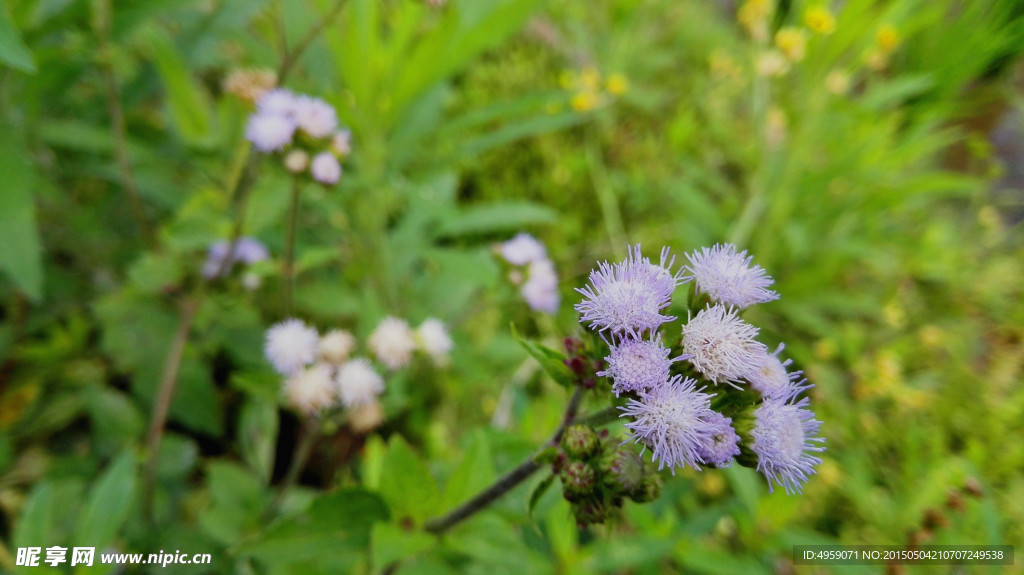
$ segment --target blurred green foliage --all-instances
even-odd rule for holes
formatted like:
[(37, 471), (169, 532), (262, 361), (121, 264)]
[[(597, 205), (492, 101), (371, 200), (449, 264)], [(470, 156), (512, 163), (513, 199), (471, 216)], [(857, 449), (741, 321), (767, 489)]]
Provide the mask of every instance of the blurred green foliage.
[[(288, 69), (288, 87), (327, 99), (353, 133), (354, 153), (339, 187), (303, 189), (298, 241), (297, 314), (318, 327), (345, 327), (364, 339), (383, 316), (444, 319), (457, 341), (449, 370), (417, 364), (389, 377), (383, 428), (367, 436), (336, 426), (319, 439), (297, 489), (285, 496), (280, 517), (266, 521), (300, 429), (262, 355), (262, 333), (284, 315), (281, 271), (289, 181), (282, 168), (263, 161), (250, 194), (232, 194), (253, 164), (242, 131), (252, 105), (225, 89), (224, 79), (239, 68), (277, 69), (334, 8), (334, 1), (9, 0), (0, 9), (0, 183), (0, 567), (12, 569), (16, 547), (63, 545), (148, 553), (167, 548), (214, 555), (209, 569), (179, 565), (151, 571), (191, 573), (748, 573), (791, 572), (792, 544), (1024, 543), (1024, 305), (1021, 180), (1000, 192), (993, 184), (1021, 158), (999, 154), (989, 137), (995, 127), (1019, 118), (1024, 12), (1016, 1), (895, 0), (706, 2), (695, 0), (451, 0), (348, 0)], [(552, 346), (577, 331), (574, 291), (597, 259), (615, 258), (635, 241), (683, 252), (724, 240), (748, 248), (775, 279), (782, 298), (747, 315), (807, 373), (829, 451), (802, 496), (771, 495), (750, 469), (678, 474), (655, 503), (625, 506), (622, 517), (606, 526), (578, 531), (557, 489), (529, 502), (540, 475), (439, 540), (417, 529), (424, 520), (454, 507), (530, 454), (559, 424), (568, 394), (542, 372), (508, 327)], [(522, 229), (543, 238), (561, 274), (562, 310), (553, 318), (529, 313), (490, 249)], [(253, 270), (263, 285), (250, 291), (234, 278), (206, 286), (199, 274), (208, 245), (229, 236), (237, 220), (275, 256)], [(196, 302), (150, 495), (145, 487), (145, 441), (154, 399), (189, 301)], [(807, 17), (817, 7), (835, 18), (831, 26)], [(879, 572), (875, 567), (836, 567), (821, 572)]]

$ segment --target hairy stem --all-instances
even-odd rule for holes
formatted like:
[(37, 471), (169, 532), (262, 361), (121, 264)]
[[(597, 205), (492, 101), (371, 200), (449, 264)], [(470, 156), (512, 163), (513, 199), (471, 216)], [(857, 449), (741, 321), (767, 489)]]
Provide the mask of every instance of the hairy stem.
[(277, 513), (287, 494), (296, 483), (301, 472), (305, 467), (319, 434), (319, 419), (314, 416), (306, 417), (296, 444), (296, 449), (288, 470), (274, 499), (267, 512), (266, 517), (269, 521)]
[(277, 80), (279, 85), (284, 83), (286, 78), (302, 55), (305, 51), (322, 31), (335, 20), (340, 13), (345, 3), (345, 0), (337, 0), (318, 22), (312, 26), (298, 43), (292, 49), (288, 49), (286, 40), (283, 41), (284, 53), (281, 63), (277, 71)]
[(286, 316), (290, 317), (294, 312), (295, 255), (296, 231), (298, 221), (299, 203), (301, 188), (301, 180), (296, 176), (293, 180), (286, 236), (285, 255), (282, 266), (282, 276), (284, 283), (284, 291)]
[(141, 237), (151, 250), (159, 247), (154, 233), (149, 223), (135, 177), (128, 151), (125, 116), (120, 97), (120, 86), (113, 65), (113, 53), (110, 44), (111, 9), (109, 0), (102, 0), (94, 4), (93, 27), (98, 43), (98, 61), (103, 76), (107, 110), (111, 121), (111, 129), (114, 140), (116, 161), (118, 166), (118, 172), (122, 187), (127, 193), (131, 210)]
[[(543, 466), (535, 460), (537, 456), (532, 456), (484, 490), (462, 505), (443, 516), (425, 521), (424, 528), (428, 533), (441, 534), (457, 524), (485, 508), (506, 493), (521, 483)], [(576, 416), (582, 397), (582, 388), (577, 388), (573, 394), (567, 407), (562, 421), (550, 440), (546, 443), (542, 449), (558, 445), (567, 427), (571, 424), (576, 422)]]
[(179, 326), (167, 356), (153, 407), (146, 445), (146, 464), (142, 494), (143, 511), (148, 520), (153, 521), (153, 498), (158, 459), (158, 453), (170, 407), (176, 386), (179, 370), (190, 331), (199, 307), (200, 297), (197, 296), (183, 302)]

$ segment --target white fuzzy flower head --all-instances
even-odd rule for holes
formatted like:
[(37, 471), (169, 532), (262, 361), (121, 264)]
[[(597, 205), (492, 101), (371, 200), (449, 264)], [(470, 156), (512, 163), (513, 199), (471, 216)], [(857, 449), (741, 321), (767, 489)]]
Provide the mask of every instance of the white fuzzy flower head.
[(788, 372), (787, 367), (792, 364), (792, 360), (781, 361), (778, 356), (784, 347), (781, 343), (774, 353), (768, 353), (766, 349), (758, 354), (758, 360), (756, 368), (744, 376), (754, 390), (760, 393), (765, 399), (785, 399), (800, 391), (807, 389), (809, 385), (802, 385), (807, 379), (801, 379), (803, 371)]
[(308, 326), (300, 320), (292, 318), (279, 323), (271, 327), (266, 333), (264, 350), (267, 358), (278, 372), (286, 376), (294, 375), (305, 366), (315, 362), (319, 337), (316, 330)]
[(294, 121), (284, 116), (269, 114), (258, 113), (251, 116), (246, 127), (246, 137), (257, 150), (266, 153), (277, 151), (290, 144), (296, 127)]
[(700, 454), (709, 437), (717, 431), (710, 421), (714, 413), (710, 407), (711, 396), (695, 388), (696, 381), (690, 378), (684, 379), (678, 375), (662, 385), (655, 387), (648, 393), (642, 393), (639, 400), (630, 399), (626, 406), (618, 408), (623, 411), (622, 417), (633, 417), (633, 421), (624, 425), (633, 432), (631, 439), (652, 450), (652, 460), (659, 461), (659, 470), (667, 466), (675, 473), (675, 468), (689, 466), (699, 469), (699, 464), (704, 462)]
[(321, 360), (337, 365), (345, 362), (349, 357), (356, 345), (356, 340), (352, 334), (344, 330), (332, 330), (319, 339), (318, 354)]
[(416, 329), (415, 339), (420, 349), (429, 355), (434, 362), (439, 365), (445, 365), (448, 360), (448, 355), (453, 347), (453, 342), (443, 322), (435, 318), (428, 318)]
[(260, 98), (257, 103), (257, 110), (262, 115), (272, 115), (285, 117), (291, 119), (294, 117), (298, 100), (295, 94), (288, 90), (279, 88), (265, 92)]
[(339, 397), (343, 405), (347, 408), (352, 408), (371, 403), (376, 401), (376, 397), (384, 391), (384, 382), (382, 378), (374, 369), (369, 360), (362, 358), (356, 358), (347, 362), (339, 368), (335, 378)]
[(556, 313), (560, 302), (560, 295), (558, 291), (558, 278), (553, 263), (545, 258), (530, 263), (528, 267), (528, 278), (521, 288), (521, 294), (530, 307), (534, 310), (550, 314)]
[(357, 433), (366, 434), (380, 426), (384, 420), (384, 411), (378, 400), (374, 399), (370, 402), (352, 407), (348, 412), (348, 422), (351, 429)]
[(519, 233), (512, 239), (502, 243), (499, 247), (499, 251), (504, 259), (513, 265), (525, 265), (532, 262), (546, 259), (547, 255), (544, 245), (532, 236), (525, 233)]
[(416, 347), (416, 343), (413, 332), (405, 321), (394, 317), (386, 317), (377, 327), (369, 338), (369, 344), (378, 360), (390, 369), (395, 370), (408, 365), (412, 358), (412, 354)]
[(727, 382), (733, 384), (759, 366), (759, 361), (766, 349), (764, 345), (754, 340), (760, 330), (738, 318), (736, 310), (726, 308), (719, 303), (701, 311), (682, 328), (683, 337), (682, 344), (684, 353), (690, 356), (689, 360), (702, 374), (715, 383)]
[(703, 248), (698, 252), (686, 255), (691, 264), (685, 267), (688, 273), (687, 279), (695, 280), (697, 293), (706, 293), (713, 301), (743, 309), (753, 304), (766, 302), (778, 299), (779, 295), (774, 291), (767, 289), (775, 281), (758, 265), (751, 266), (752, 256), (748, 256), (745, 250), (738, 253), (732, 244), (719, 244), (711, 248)]
[(337, 400), (337, 388), (333, 380), (330, 367), (323, 364), (317, 364), (309, 368), (301, 370), (287, 379), (285, 382), (283, 391), (290, 405), (307, 415), (313, 415), (334, 404)]
[(340, 179), (342, 172), (342, 168), (337, 158), (329, 152), (321, 152), (314, 157), (311, 164), (310, 169), (312, 177), (317, 181), (323, 184), (330, 185), (336, 184)]
[(335, 109), (320, 99), (307, 96), (300, 96), (295, 105), (295, 119), (300, 129), (313, 138), (324, 138), (332, 136), (337, 127), (337, 118)]
[(295, 149), (285, 155), (283, 162), (285, 167), (289, 172), (297, 174), (306, 170), (309, 164), (309, 156), (307, 152), (303, 150)]

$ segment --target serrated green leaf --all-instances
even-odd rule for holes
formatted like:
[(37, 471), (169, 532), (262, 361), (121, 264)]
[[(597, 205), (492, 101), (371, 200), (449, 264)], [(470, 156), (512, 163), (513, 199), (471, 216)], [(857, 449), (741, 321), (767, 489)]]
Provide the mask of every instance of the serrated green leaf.
[(557, 383), (570, 389), (574, 384), (573, 376), (568, 367), (564, 364), (565, 356), (558, 352), (541, 344), (522, 338), (517, 332), (513, 324), (511, 330), (514, 338), (541, 366), (548, 375)]
[(372, 554), (374, 566), (379, 569), (383, 569), (394, 562), (412, 557), (437, 545), (437, 540), (434, 536), (419, 530), (409, 530), (391, 523), (375, 523), (372, 529)]
[[(0, 124), (0, 199), (0, 235), (3, 239), (3, 246), (0, 250), (0, 268), (20, 290), (35, 302), (41, 301), (43, 294), (43, 278), (42, 255), (31, 186), (33, 170), (17, 131), (5, 124)], [(5, 34), (0, 29), (0, 39)], [(0, 45), (0, 54), (4, 51)], [(7, 9), (0, 9), (2, 14)]]
[(90, 493), (76, 530), (74, 538), (75, 545), (103, 548), (112, 542), (126, 520), (135, 503), (136, 493), (136, 463), (134, 453), (130, 450), (125, 450), (96, 482)]
[(494, 480), (495, 474), (491, 456), (490, 445), (486, 435), (479, 431), (473, 434), (469, 444), (458, 466), (452, 474), (445, 486), (444, 493), (444, 508), (450, 508), (462, 503), (490, 484)]
[(436, 482), (426, 465), (410, 447), (401, 436), (395, 435), (391, 440), (384, 458), (379, 491), (395, 517), (409, 517), (418, 523), (429, 517), (438, 510), (438, 505), (441, 498)]

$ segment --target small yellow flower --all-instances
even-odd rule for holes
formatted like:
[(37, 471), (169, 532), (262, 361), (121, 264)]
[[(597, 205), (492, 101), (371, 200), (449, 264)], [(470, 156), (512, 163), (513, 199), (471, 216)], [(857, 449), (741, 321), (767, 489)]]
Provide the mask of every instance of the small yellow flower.
[(628, 80), (624, 75), (616, 73), (609, 76), (606, 82), (606, 89), (608, 93), (616, 96), (625, 93), (628, 89)]
[(712, 76), (719, 79), (734, 78), (740, 76), (742, 72), (739, 66), (731, 56), (725, 51), (721, 49), (716, 49), (709, 55), (709, 65)]
[(587, 112), (596, 108), (598, 104), (598, 99), (595, 93), (587, 91), (581, 91), (574, 95), (571, 101), (571, 105), (574, 110), (581, 112)]
[(785, 55), (790, 60), (794, 62), (800, 61), (804, 58), (806, 49), (806, 39), (803, 31), (792, 27), (781, 28), (776, 34), (775, 39), (775, 44)]
[(591, 66), (588, 66), (581, 71), (580, 78), (580, 85), (583, 89), (591, 91), (596, 91), (600, 88), (601, 80), (601, 76), (597, 69)]
[(836, 20), (832, 13), (825, 7), (818, 6), (809, 8), (804, 12), (804, 24), (811, 30), (819, 34), (828, 35), (834, 32), (836, 25)]
[(866, 55), (865, 60), (867, 66), (873, 70), (878, 71), (884, 70), (888, 65), (888, 55), (878, 50), (872, 50)]
[(758, 56), (755, 66), (758, 74), (763, 77), (776, 77), (785, 75), (789, 70), (790, 66), (789, 62), (781, 51), (773, 49), (766, 51)]
[(832, 95), (842, 96), (848, 93), (851, 83), (851, 79), (849, 73), (843, 70), (832, 70), (826, 78), (826, 88)]
[(737, 21), (745, 28), (752, 38), (758, 41), (765, 41), (768, 37), (768, 21), (773, 9), (772, 0), (748, 0), (737, 10)]
[(896, 28), (890, 24), (886, 24), (879, 29), (876, 35), (876, 43), (879, 51), (886, 55), (891, 54), (900, 45), (900, 37)]

